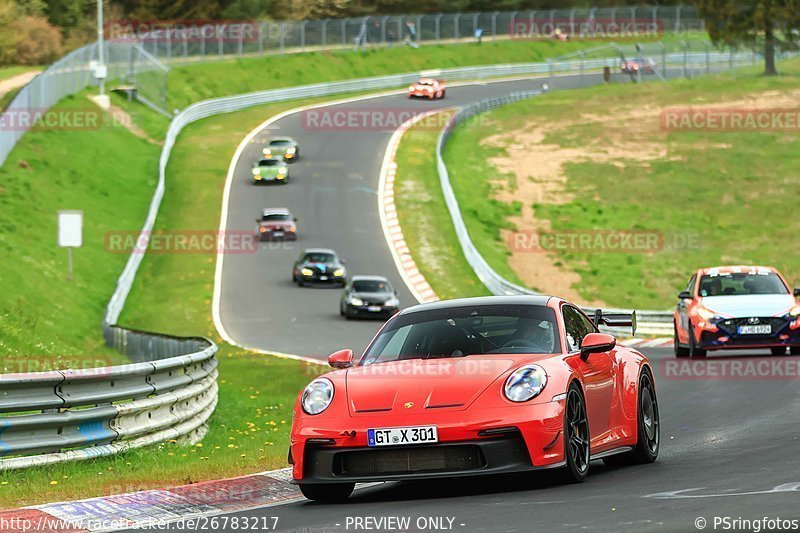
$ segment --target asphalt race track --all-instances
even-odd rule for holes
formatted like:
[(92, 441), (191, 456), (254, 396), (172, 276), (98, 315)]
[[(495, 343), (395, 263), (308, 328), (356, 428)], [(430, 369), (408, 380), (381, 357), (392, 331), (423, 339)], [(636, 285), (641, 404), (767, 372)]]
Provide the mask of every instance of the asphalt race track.
[[(596, 460), (586, 484), (565, 485), (551, 472), (449, 481), (392, 483), (358, 489), (347, 504), (334, 506), (300, 501), (237, 514), (241, 516), (277, 516), (280, 530), (325, 531), (366, 530), (355, 521), (365, 517), (410, 517), (409, 530), (431, 530), (436, 523), (421, 521), (445, 517), (443, 529), (471, 531), (549, 531), (553, 530), (626, 531), (696, 531), (695, 520), (702, 517), (708, 529), (713, 529), (713, 518), (800, 518), (800, 425), (800, 390), (795, 379), (677, 378), (666, 366), (675, 362), (670, 349), (644, 350), (653, 360), (660, 402), (662, 440), (659, 460), (653, 465), (611, 468)], [(290, 267), (303, 248), (319, 246), (334, 248), (348, 261), (349, 274), (384, 274), (395, 282), (403, 307), (416, 302), (399, 277), (380, 226), (376, 199), (380, 166), (391, 131), (328, 131), (311, 129), (302, 114), (288, 115), (257, 135), (239, 160), (231, 187), (227, 230), (254, 230), (254, 219), (263, 207), (289, 207), (299, 219), (299, 243), (266, 244), (256, 253), (226, 255), (221, 288), (221, 319), (230, 337), (247, 346), (321, 358), (341, 347), (361, 351), (380, 325), (376, 322), (346, 321), (338, 315), (339, 289), (297, 288), (290, 280)], [(337, 110), (428, 109), (460, 105), (514, 91), (541, 88), (542, 79), (449, 87), (444, 101), (410, 101), (403, 95), (391, 95), (337, 106)], [(255, 187), (250, 183), (250, 169), (269, 133), (291, 135), (301, 143), (301, 160), (290, 167), (291, 182), (287, 185)], [(797, 357), (771, 358), (765, 355), (747, 359), (760, 362), (800, 365)], [(576, 77), (561, 77), (552, 82), (556, 89), (586, 84)], [(718, 356), (711, 354), (712, 365), (741, 360), (743, 354)], [(390, 523), (370, 522), (372, 529), (385, 530)]]
[[(271, 351), (321, 358), (341, 348), (363, 349), (377, 330), (377, 323), (369, 321), (347, 321), (338, 314), (341, 290), (328, 288), (299, 288), (291, 282), (291, 266), (305, 247), (323, 247), (335, 249), (347, 262), (348, 274), (374, 274), (388, 276), (398, 290), (401, 304), (404, 308), (417, 302), (401, 280), (387, 246), (379, 218), (377, 197), (380, 171), (386, 146), (395, 128), (350, 128), (343, 131), (314, 126), (311, 118), (302, 112), (284, 117), (257, 134), (238, 160), (230, 190), (226, 232), (255, 231), (255, 219), (264, 207), (289, 207), (298, 219), (299, 242), (263, 243), (257, 253), (226, 254), (221, 276), (220, 319), (229, 336), (241, 345)], [(320, 109), (324, 113), (343, 112), (352, 117), (365, 112), (377, 117), (463, 105), (517, 91), (538, 90), (547, 79), (523, 80), (449, 87), (444, 100), (409, 100), (403, 93), (379, 97)], [(289, 168), (290, 182), (284, 185), (252, 185), (251, 169), (269, 135), (290, 135), (299, 141), (301, 158)], [(549, 83), (555, 88), (571, 88), (600, 82), (601, 75), (590, 77), (573, 76), (556, 77)], [(630, 78), (618, 76), (621, 81)]]

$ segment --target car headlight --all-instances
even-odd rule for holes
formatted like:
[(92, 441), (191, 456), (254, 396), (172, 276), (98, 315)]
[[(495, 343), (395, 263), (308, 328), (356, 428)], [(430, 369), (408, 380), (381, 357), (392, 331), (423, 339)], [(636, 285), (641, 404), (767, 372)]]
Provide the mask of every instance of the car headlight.
[(255, 168), (253, 169), (252, 170), (252, 174), (255, 176), (260, 175), (260, 169), (256, 168)]
[(285, 167), (281, 167), (278, 169), (278, 173), (281, 174), (286, 174), (287, 172), (287, 168)]
[(296, 152), (296, 148), (294, 147), (289, 147), (286, 152), (288, 154), (294, 154)]
[(800, 305), (796, 305), (791, 308), (789, 312), (789, 316), (794, 317), (800, 316)]
[(363, 306), (364, 304), (363, 300), (360, 298), (354, 296), (350, 298), (350, 302), (352, 305), (359, 306)]
[(416, 88), (412, 85), (413, 86), (409, 86), (408, 89), (410, 91), (414, 91), (415, 89)]
[(311, 269), (307, 268), (304, 268), (301, 270), (301, 274), (305, 276), (311, 276), (313, 275), (313, 271)]
[(263, 155), (268, 157), (271, 156), (271, 150), (266, 148), (262, 150)]
[(399, 299), (395, 297), (393, 297), (388, 300), (385, 304), (386, 306), (393, 307), (399, 306)]
[(340, 277), (344, 275), (344, 269), (339, 268), (334, 271), (333, 274), (334, 277)]
[(719, 318), (718, 314), (711, 310), (703, 307), (698, 307), (697, 313), (702, 319), (707, 321), (715, 318)]
[(315, 415), (320, 413), (327, 409), (331, 402), (334, 396), (334, 388), (332, 382), (325, 378), (317, 378), (308, 385), (303, 391), (301, 401), (301, 405), (304, 411), (310, 415)]
[(507, 399), (514, 402), (525, 402), (539, 395), (546, 385), (547, 381), (547, 377), (544, 369), (537, 365), (526, 365), (513, 372), (507, 379), (504, 386), (504, 393)]

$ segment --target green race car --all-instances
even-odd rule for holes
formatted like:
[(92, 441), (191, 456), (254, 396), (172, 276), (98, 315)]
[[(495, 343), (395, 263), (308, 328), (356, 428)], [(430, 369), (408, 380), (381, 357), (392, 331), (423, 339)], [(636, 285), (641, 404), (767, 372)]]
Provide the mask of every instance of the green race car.
[(252, 176), (253, 182), (257, 184), (262, 183), (272, 183), (270, 182), (284, 183), (288, 182), (289, 177), (288, 170), (288, 166), (282, 157), (270, 157), (258, 161), (254, 166), (252, 170)]
[(291, 137), (277, 137), (270, 140), (268, 144), (263, 148), (262, 152), (265, 158), (280, 156), (288, 163), (296, 161), (299, 157), (299, 147), (297, 142)]

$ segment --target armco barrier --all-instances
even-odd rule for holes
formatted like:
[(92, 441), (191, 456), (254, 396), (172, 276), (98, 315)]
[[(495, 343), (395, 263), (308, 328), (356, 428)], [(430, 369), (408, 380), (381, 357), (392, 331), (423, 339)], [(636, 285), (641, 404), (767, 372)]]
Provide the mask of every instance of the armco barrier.
[[(173, 344), (172, 350), (188, 349), (195, 350), (187, 354), (118, 366), (87, 369), (0, 375), (0, 470), (12, 469), (108, 455), (170, 439), (182, 439), (192, 443), (198, 441), (206, 431), (206, 423), (217, 403), (217, 362), (214, 355), (218, 347), (207, 339), (183, 339), (130, 331), (132, 337), (154, 336), (162, 347)], [(150, 352), (149, 358), (156, 357), (158, 352)]]

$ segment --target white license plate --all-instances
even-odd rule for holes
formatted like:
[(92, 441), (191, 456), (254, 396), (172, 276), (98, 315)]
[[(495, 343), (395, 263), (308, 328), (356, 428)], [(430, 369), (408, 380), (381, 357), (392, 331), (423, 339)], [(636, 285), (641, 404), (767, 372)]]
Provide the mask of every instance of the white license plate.
[(383, 309), (379, 306), (368, 306), (367, 309), (370, 312), (379, 312)]
[(284, 236), (284, 232), (282, 231), (275, 231), (274, 233), (273, 231), (273, 236), (276, 237), (282, 237)]
[(437, 426), (417, 426), (415, 427), (407, 427), (380, 429), (368, 429), (368, 446), (387, 446), (428, 443), (434, 443), (438, 442)]
[(323, 275), (318, 278), (322, 281), (324, 281), (328, 280), (328, 276)]
[(771, 325), (751, 325), (739, 326), (738, 331), (739, 334), (772, 334)]

